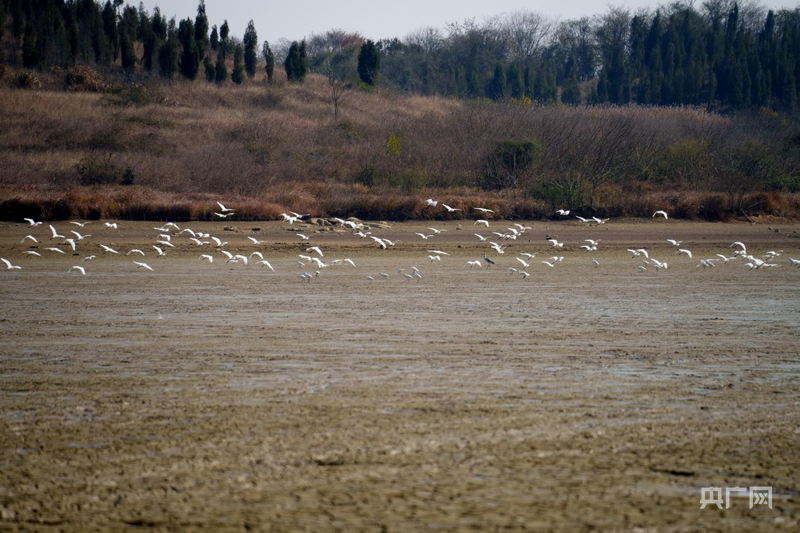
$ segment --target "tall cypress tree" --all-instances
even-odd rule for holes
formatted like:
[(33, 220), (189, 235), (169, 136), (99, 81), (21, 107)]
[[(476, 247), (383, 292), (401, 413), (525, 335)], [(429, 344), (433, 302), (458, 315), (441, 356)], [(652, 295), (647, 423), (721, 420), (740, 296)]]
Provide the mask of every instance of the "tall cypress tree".
[(561, 101), (566, 104), (573, 105), (577, 105), (581, 103), (581, 94), (577, 76), (576, 53), (574, 46), (565, 67), (565, 79), (561, 95)]
[(252, 78), (255, 76), (257, 64), (257, 43), (258, 39), (253, 20), (250, 20), (243, 37), (244, 55), (244, 67), (248, 77)]
[(243, 49), (241, 45), (236, 45), (234, 48), (234, 63), (233, 70), (231, 75), (231, 79), (234, 83), (238, 84), (242, 84), (244, 80), (245, 75), (245, 71), (243, 62), (243, 58), (244, 54)]
[(226, 81), (228, 76), (227, 69), (224, 58), (222, 54), (218, 54), (215, 69), (215, 79), (216, 83), (222, 83)]
[(262, 55), (265, 65), (265, 71), (269, 82), (272, 82), (273, 78), (274, 70), (274, 64), (275, 62), (273, 53), (269, 45), (268, 41), (264, 41), (262, 48)]
[(115, 61), (119, 54), (119, 37), (117, 29), (117, 17), (116, 6), (112, 4), (110, 0), (107, 0), (104, 6), (102, 14), (103, 24), (106, 37), (111, 47), (112, 53), (111, 60)]
[(207, 81), (213, 83), (216, 78), (216, 71), (215, 66), (211, 60), (210, 56), (206, 55), (203, 61), (204, 71), (205, 76)]
[(229, 40), (230, 30), (227, 20), (224, 20), (223, 24), (220, 27), (219, 38), (219, 42), (217, 50), (219, 54), (222, 54), (224, 58), (229, 51), (230, 44)]
[(197, 10), (197, 14), (195, 19), (194, 28), (195, 32), (194, 39), (197, 45), (200, 57), (205, 57), (209, 49), (209, 24), (206, 12), (205, 4), (204, 0), (200, 0)]
[(38, 49), (36, 45), (36, 36), (33, 28), (33, 24), (29, 23), (25, 26), (22, 54), (23, 64), (26, 68), (34, 68), (39, 64), (40, 58)]
[(306, 45), (304, 40), (300, 43), (294, 41), (291, 45), (284, 64), (288, 80), (291, 82), (302, 82), (306, 75), (307, 70)]
[(490, 98), (496, 101), (506, 98), (507, 94), (506, 78), (502, 64), (498, 63), (495, 66), (493, 77), (486, 92)]
[(181, 21), (178, 34), (181, 43), (182, 51), (180, 63), (180, 69), (183, 76), (193, 80), (197, 77), (201, 61), (199, 48), (195, 40), (195, 30), (194, 25), (191, 19), (188, 18)]
[(212, 28), (210, 38), (210, 44), (211, 50), (217, 51), (219, 42), (219, 35), (218, 30), (215, 24)]
[(508, 94), (511, 98), (520, 99), (524, 96), (524, 81), (522, 71), (516, 62), (512, 62), (509, 66), (506, 72), (506, 81)]
[(368, 85), (374, 85), (380, 68), (380, 55), (379, 51), (372, 40), (367, 40), (361, 47), (358, 58), (358, 73), (361, 81)]
[[(173, 29), (172, 31), (168, 30), (168, 35), (166, 41), (160, 46), (158, 54), (159, 62), (159, 68), (161, 76), (170, 79), (174, 77), (179, 71), (178, 57), (179, 51), (179, 46), (178, 37)], [(171, 22), (171, 26), (175, 26)]]

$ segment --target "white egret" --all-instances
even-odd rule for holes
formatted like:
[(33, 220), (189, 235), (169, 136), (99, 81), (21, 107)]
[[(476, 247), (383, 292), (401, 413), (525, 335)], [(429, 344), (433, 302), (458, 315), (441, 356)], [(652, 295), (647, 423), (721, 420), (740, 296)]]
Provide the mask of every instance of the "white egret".
[(247, 238), (252, 241), (253, 244), (258, 245), (262, 244), (267, 241), (265, 241), (259, 240), (251, 236), (248, 236)]
[(203, 254), (199, 256), (199, 260), (203, 260), (204, 259), (208, 260), (209, 263), (213, 263), (213, 256), (207, 254)]
[(307, 252), (314, 252), (318, 253), (321, 257), (324, 257), (324, 255), (320, 248), (317, 246), (312, 246), (314, 247), (310, 247), (305, 250)]
[(70, 223), (79, 227), (82, 228), (91, 223), (90, 221), (84, 222), (71, 221)]
[(570, 214), (570, 210), (569, 210), (560, 209), (556, 211), (556, 213), (562, 216), (566, 216)]
[(78, 271), (83, 275), (85, 276), (86, 274), (84, 267), (75, 265), (69, 268), (68, 273), (74, 271)]
[(138, 268), (144, 268), (150, 271), (154, 271), (153, 270), (148, 264), (141, 262), (133, 261), (134, 264), (137, 265)]
[(448, 205), (443, 203), (442, 205), (448, 212), (453, 213), (451, 212), (461, 211), (461, 209), (454, 208)]
[(256, 263), (268, 267), (272, 272), (276, 272), (275, 271), (271, 264), (267, 260), (263, 260)]
[(133, 249), (126, 253), (126, 256), (136, 253), (137, 254), (141, 254), (139, 255), (145, 256), (145, 253), (141, 250), (137, 249)]
[(419, 236), (424, 240), (426, 240), (433, 237), (435, 235), (426, 235), (422, 233), (416, 232), (415, 234)]
[(224, 213), (231, 212), (235, 210), (227, 208), (220, 202), (218, 201), (216, 202), (220, 208), (220, 210)]
[(107, 229), (115, 229), (115, 230), (119, 229), (118, 223), (112, 223), (106, 222), (103, 226)]
[(428, 198), (430, 199), (425, 200), (425, 204), (428, 206), (434, 207), (438, 205), (438, 201), (436, 201), (432, 199)]
[(158, 257), (161, 257), (166, 255), (166, 254), (160, 247), (153, 245), (152, 244), (152, 248), (156, 250), (158, 254), (157, 258)]
[(496, 212), (490, 209), (478, 207), (473, 207), (473, 209), (484, 213), (494, 213)]
[(477, 219), (473, 225), (485, 225), (488, 229), (489, 225), (489, 221), (484, 219)]
[(253, 256), (257, 256), (261, 259), (263, 260), (264, 258), (262, 253), (258, 251), (253, 251), (249, 256), (250, 260), (251, 258), (252, 260)]
[(78, 240), (83, 240), (89, 237), (91, 237), (91, 235), (83, 235), (80, 233), (76, 231), (71, 230), (70, 232), (76, 236)]
[(31, 240), (36, 243), (40, 242), (32, 235), (27, 235), (27, 236), (23, 238), (20, 242), (23, 243), (27, 240)]
[(548, 267), (553, 268), (555, 264), (547, 261), (541, 261), (541, 263), (542, 263), (548, 266)]
[(212, 236), (211, 239), (215, 242), (216, 246), (216, 247), (220, 247), (224, 246), (228, 244), (228, 242), (224, 242), (219, 239), (219, 238)]
[(96, 257), (95, 255), (91, 255), (84, 258), (83, 261), (89, 261), (95, 259)]
[(671, 239), (667, 239), (668, 242), (670, 242), (672, 247), (676, 247), (680, 245), (684, 241), (679, 241)]
[(14, 265), (8, 260), (4, 258), (0, 258), (0, 262), (1, 261), (6, 265), (6, 269), (9, 270), (18, 269), (22, 270), (20, 266)]
[(51, 225), (49, 225), (52, 235), (50, 238), (50, 240), (59, 238), (62, 239), (67, 238), (63, 235), (59, 235), (55, 227)]
[(43, 224), (43, 222), (39, 221), (38, 222), (33, 219), (29, 218), (24, 218), (23, 220), (27, 221), (30, 225), (30, 226), (34, 227)]
[(592, 262), (595, 267), (596, 268), (600, 267), (600, 263), (595, 259), (597, 258), (593, 258), (592, 261)]
[(690, 258), (692, 258), (692, 253), (690, 250), (686, 249), (678, 249), (678, 250), (675, 255), (681, 254), (685, 254), (686, 255)]
[(56, 252), (61, 254), (65, 254), (66, 253), (62, 250), (58, 248), (52, 247), (47, 247), (49, 248), (44, 248), (44, 250)]
[(655, 218), (657, 216), (663, 216), (663, 218), (668, 219), (668, 215), (666, 211), (662, 210), (658, 210), (653, 214), (651, 218)]
[(41, 257), (41, 254), (35, 251), (29, 250), (22, 253), (29, 255), (40, 257)]

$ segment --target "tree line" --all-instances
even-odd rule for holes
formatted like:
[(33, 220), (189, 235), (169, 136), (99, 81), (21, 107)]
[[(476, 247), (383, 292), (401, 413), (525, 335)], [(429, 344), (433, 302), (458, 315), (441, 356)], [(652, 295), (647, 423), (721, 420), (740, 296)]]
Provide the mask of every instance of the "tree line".
[[(477, 22), (473, 20), (451, 24), (444, 29), (426, 28), (404, 37), (372, 42), (359, 35), (335, 30), (300, 41), (277, 43), (275, 52), (266, 40), (260, 46), (253, 21), (249, 22), (242, 38), (232, 36), (228, 22), (210, 27), (202, 0), (194, 18), (167, 20), (157, 6), (151, 14), (142, 6), (123, 5), (122, 0), (0, 0), (0, 58), (30, 68), (81, 63), (103, 66), (117, 65), (130, 72), (137, 66), (167, 78), (178, 76), (196, 80), (202, 70), (208, 81), (242, 83), (247, 77), (254, 78), (259, 62), (272, 81), (276, 61), (283, 66), (290, 81), (302, 82), (308, 72), (324, 73), (332, 80), (349, 77), (370, 85), (380, 82), (399, 90), (464, 98), (517, 99), (542, 103), (587, 104), (697, 105), (737, 109), (761, 107), (795, 111), (800, 95), (800, 8), (767, 11), (752, 3), (739, 3), (728, 0), (708, 0), (698, 7), (691, 3), (676, 3), (635, 13), (623, 8), (610, 8), (603, 15), (557, 22), (537, 13), (522, 11)], [(233, 70), (228, 73), (228, 58), (232, 59)]]

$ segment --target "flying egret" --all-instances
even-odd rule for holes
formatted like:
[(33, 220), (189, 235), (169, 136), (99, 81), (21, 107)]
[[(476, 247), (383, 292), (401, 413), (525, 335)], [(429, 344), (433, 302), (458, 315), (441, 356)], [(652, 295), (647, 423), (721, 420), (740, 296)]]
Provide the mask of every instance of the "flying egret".
[(71, 221), (70, 223), (79, 227), (82, 228), (91, 223), (90, 221), (84, 222)]
[(30, 250), (23, 252), (23, 253), (27, 255), (31, 255), (39, 257), (41, 257), (41, 254), (35, 251)]
[(437, 255), (429, 255), (428, 258), (429, 258), (431, 262), (437, 261), (441, 261), (441, 256)]
[(685, 254), (690, 258), (692, 258), (692, 253), (690, 250), (684, 249), (678, 249), (678, 250), (675, 255), (681, 254)]
[(352, 267), (356, 267), (356, 266), (352, 259), (348, 258), (347, 258), (343, 260), (345, 261), (343, 262), (349, 263)]
[(739, 246), (743, 252), (746, 252), (746, 247), (742, 242), (738, 242), (738, 241), (731, 244), (730, 247)]
[(184, 233), (188, 233), (193, 237), (197, 237), (196, 233), (192, 230), (189, 228), (185, 228), (179, 232), (179, 235)]
[(668, 242), (670, 242), (672, 247), (676, 247), (680, 245), (684, 241), (679, 241), (672, 239), (667, 239)]
[(268, 267), (272, 272), (276, 272), (275, 271), (271, 264), (267, 260), (263, 260), (256, 263)]
[(491, 246), (496, 252), (500, 254), (504, 254), (505, 252), (502, 246), (497, 243), (490, 241), (489, 241)]
[(222, 219), (226, 219), (229, 217), (233, 216), (234, 213), (233, 212), (225, 213), (220, 213), (214, 212), (214, 215)]
[(424, 240), (426, 240), (433, 237), (435, 235), (426, 235), (422, 233), (416, 232), (415, 234), (419, 236)]
[(523, 279), (523, 280), (527, 280), (528, 277), (530, 277), (530, 273), (527, 272), (523, 270), (518, 272), (518, 273), (522, 275)]
[(78, 271), (83, 275), (85, 276), (86, 274), (84, 267), (75, 265), (69, 268), (68, 273), (74, 271)]
[(141, 262), (133, 261), (134, 264), (137, 265), (138, 268), (144, 268), (150, 271), (154, 271), (153, 270), (148, 264)]
[(570, 214), (570, 210), (569, 210), (560, 209), (556, 211), (556, 213), (562, 216), (566, 216)]
[(448, 212), (453, 213), (451, 212), (461, 211), (461, 209), (454, 208), (446, 204), (442, 203), (442, 205)]
[(51, 240), (54, 239), (60, 238), (61, 240), (67, 238), (63, 235), (58, 234), (57, 230), (51, 225), (49, 225), (52, 235), (50, 238)]
[(428, 198), (430, 199), (425, 200), (425, 204), (428, 206), (434, 207), (438, 205), (438, 201), (436, 201), (432, 199)]
[(216, 247), (220, 247), (224, 246), (228, 244), (228, 242), (224, 242), (219, 239), (219, 238), (212, 236), (211, 239), (216, 243)]
[(370, 236), (371, 239), (376, 243), (383, 249), (387, 249), (387, 243), (382, 239), (374, 236)]
[(262, 253), (258, 251), (253, 251), (249, 256), (250, 260), (251, 258), (252, 260), (253, 256), (257, 256), (261, 259), (263, 260), (264, 258)]
[(145, 253), (141, 250), (137, 249), (133, 249), (126, 253), (126, 256), (136, 253), (141, 255), (145, 257)]
[(6, 270), (20, 269), (21, 271), (21, 267), (16, 265), (12, 265), (12, 263), (8, 260), (4, 258), (0, 258), (0, 262), (1, 260), (6, 266)]
[(555, 267), (554, 266), (554, 263), (546, 261), (542, 261), (540, 262), (546, 265), (551, 268)]
[(718, 257), (726, 263), (735, 258), (736, 257), (726, 257), (725, 255), (721, 254), (716, 254), (717, 256)]
[(27, 240), (29, 239), (36, 243), (40, 242), (32, 235), (27, 235), (27, 236), (23, 238), (20, 242), (23, 243)]
[(283, 221), (287, 222), (291, 225), (292, 224), (298, 220), (297, 217), (289, 215), (285, 213), (281, 213), (280, 215), (283, 219)]
[(564, 244), (563, 242), (558, 242), (557, 239), (553, 238), (549, 238), (551, 239), (547, 239), (552, 245), (554, 248), (563, 248)]
[(204, 259), (208, 260), (209, 263), (213, 263), (213, 256), (207, 254), (203, 254), (199, 256), (199, 260), (203, 260)]
[(324, 255), (320, 248), (317, 246), (312, 246), (314, 247), (310, 247), (305, 250), (307, 252), (314, 252), (318, 253), (321, 257), (324, 257)]
[(520, 262), (523, 266), (523, 268), (527, 268), (530, 267), (530, 263), (525, 261), (522, 259), (518, 257), (515, 259)]
[(265, 241), (259, 240), (251, 236), (246, 237), (254, 243), (252, 244), (259, 245), (263, 243), (267, 241)]
[(27, 221), (30, 225), (30, 226), (34, 227), (43, 224), (41, 221), (38, 221), (38, 222), (33, 219), (29, 218), (24, 218), (23, 220)]
[(44, 250), (56, 252), (61, 254), (65, 254), (66, 253), (62, 250), (58, 248), (52, 247), (47, 247), (49, 248), (44, 248)]
[(157, 257), (161, 257), (166, 255), (166, 254), (160, 247), (153, 245), (152, 244), (152, 248), (153, 248), (157, 251), (158, 255)]
[(227, 208), (220, 202), (218, 201), (216, 202), (220, 208), (220, 210), (224, 213), (231, 212), (235, 210)]
[(171, 248), (175, 248), (175, 244), (174, 246), (171, 242), (162, 240), (157, 240), (156, 243)]
[(600, 267), (600, 263), (595, 259), (597, 258), (593, 258), (592, 261), (592, 262), (596, 269)]
[(609, 218), (603, 219), (601, 219), (593, 215), (592, 220), (599, 224), (604, 224), (609, 220), (610, 220)]
[(310, 237), (306, 235), (300, 233), (296, 233), (297, 236), (301, 238), (302, 241), (306, 241), (310, 239)]
[(480, 225), (478, 224), (485, 225), (488, 229), (489, 225), (489, 221), (484, 219), (477, 219), (473, 225)]
[(438, 250), (428, 250), (429, 253), (447, 256), (451, 255), (450, 254), (446, 252)]
[(225, 250), (220, 250), (221, 253), (226, 256), (227, 260), (225, 261), (228, 262), (233, 259), (233, 254)]
[(106, 229), (115, 229), (115, 230), (119, 228), (118, 223), (111, 223), (107, 222), (103, 224)]
[(576, 218), (580, 220), (580, 221), (585, 223), (586, 222), (590, 222), (590, 220), (582, 217), (580, 216), (576, 216)]
[(440, 233), (447, 231), (447, 230), (442, 229), (438, 229), (430, 227), (426, 229), (432, 230), (431, 231), (435, 234), (433, 235), (437, 235)]
[(71, 230), (70, 233), (74, 234), (77, 238), (79, 240), (83, 240), (89, 237), (91, 237), (91, 235), (83, 235), (80, 233), (76, 231)]
[(480, 268), (481, 267), (481, 263), (480, 260), (468, 260), (465, 264), (465, 266), (469, 266), (471, 270), (474, 266), (476, 266)]
[(496, 212), (490, 209), (478, 207), (473, 207), (473, 209), (479, 211), (483, 213), (494, 213)]
[(194, 237), (190, 237), (190, 240), (194, 242), (196, 245), (201, 246), (211, 244), (207, 241), (202, 241), (199, 239)]
[(666, 211), (662, 210), (655, 211), (651, 218), (655, 218), (657, 216), (663, 216), (663, 218), (668, 219), (668, 215)]
[(89, 261), (95, 259), (96, 257), (95, 255), (91, 255), (84, 258), (83, 261)]

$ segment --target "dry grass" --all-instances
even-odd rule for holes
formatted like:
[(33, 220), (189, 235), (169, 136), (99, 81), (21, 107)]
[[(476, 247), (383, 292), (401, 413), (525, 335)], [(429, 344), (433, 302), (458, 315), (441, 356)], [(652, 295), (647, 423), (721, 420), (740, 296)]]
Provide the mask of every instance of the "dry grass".
[[(288, 209), (322, 215), (402, 219), (425, 218), (431, 215), (421, 202), (430, 195), (465, 210), (475, 204), (489, 205), (508, 217), (541, 218), (564, 205), (586, 214), (649, 216), (654, 208), (668, 208), (676, 217), (718, 219), (740, 215), (739, 210), (795, 216), (800, 212), (796, 195), (764, 194), (743, 200), (741, 193), (762, 193), (767, 175), (800, 176), (800, 158), (790, 141), (793, 124), (772, 116), (724, 117), (686, 108), (551, 108), (401, 95), (382, 89), (352, 92), (345, 101), (340, 119), (335, 121), (325, 78), (311, 75), (302, 86), (280, 80), (269, 86), (259, 78), (242, 86), (145, 80), (142, 86), (123, 84), (107, 94), (61, 90), (63, 73), (40, 74), (44, 89), (35, 91), (0, 87), (0, 218), (71, 216), (133, 218), (209, 218), (217, 197), (236, 204), (242, 218), (268, 218)], [(496, 141), (527, 138), (542, 147), (540, 157), (521, 179), (519, 189), (494, 193), (481, 190), (483, 162)], [(747, 143), (770, 147), (768, 172), (739, 187), (735, 203), (727, 172), (720, 172), (719, 154), (731, 153)], [(580, 176), (581, 192), (568, 200), (553, 195), (551, 186), (565, 176)], [(127, 168), (135, 175), (135, 187), (119, 187)], [(400, 141), (399, 150), (387, 150), (386, 141), (393, 134)]]

